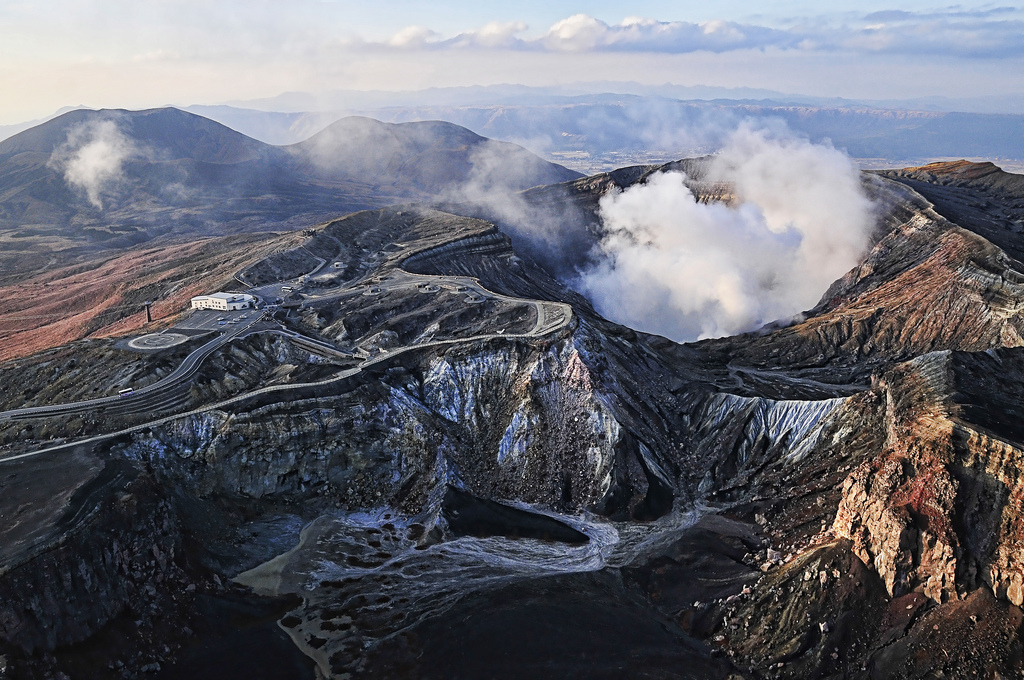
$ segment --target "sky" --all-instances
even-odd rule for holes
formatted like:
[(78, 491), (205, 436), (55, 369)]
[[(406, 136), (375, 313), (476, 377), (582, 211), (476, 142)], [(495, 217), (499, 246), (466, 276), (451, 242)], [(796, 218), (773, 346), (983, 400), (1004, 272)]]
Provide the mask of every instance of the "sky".
[(794, 0), (772, 3), (731, 0), (716, 2), (639, 0), (628, 3), (524, 0), (519, 2), (386, 0), (374, 3), (343, 0), (0, 0), (0, 125), (41, 118), (65, 106), (144, 108), (149, 106), (203, 104), (271, 97), (284, 92), (326, 92), (338, 90), (401, 90), (508, 83), (548, 86), (594, 81), (765, 88), (793, 94), (851, 98), (982, 97), (1024, 93), (1024, 3), (946, 3), (917, 0), (819, 3)]

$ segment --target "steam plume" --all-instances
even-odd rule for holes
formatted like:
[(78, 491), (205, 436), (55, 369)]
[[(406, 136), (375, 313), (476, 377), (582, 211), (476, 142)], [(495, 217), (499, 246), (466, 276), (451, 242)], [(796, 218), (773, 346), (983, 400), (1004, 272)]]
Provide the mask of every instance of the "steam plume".
[(769, 130), (744, 123), (734, 132), (722, 152), (712, 162), (707, 181), (730, 183), (736, 196), (732, 205), (698, 202), (681, 172), (659, 173), (645, 183), (602, 198), (599, 211), (606, 234), (597, 246), (594, 262), (581, 273), (578, 284), (602, 314), (615, 321), (682, 341), (728, 335), (755, 329), (768, 322), (788, 318), (812, 307), (831, 283), (855, 265), (868, 245), (873, 224), (872, 205), (862, 191), (859, 172), (846, 155), (828, 146), (814, 145), (781, 129)]
[(135, 153), (130, 140), (121, 133), (115, 121), (103, 120), (86, 123), (76, 126), (69, 131), (66, 142), (53, 152), (49, 165), (63, 172), (65, 180), (69, 185), (84, 191), (90, 203), (99, 209), (103, 209), (103, 196), (115, 188), (121, 177), (122, 164)]

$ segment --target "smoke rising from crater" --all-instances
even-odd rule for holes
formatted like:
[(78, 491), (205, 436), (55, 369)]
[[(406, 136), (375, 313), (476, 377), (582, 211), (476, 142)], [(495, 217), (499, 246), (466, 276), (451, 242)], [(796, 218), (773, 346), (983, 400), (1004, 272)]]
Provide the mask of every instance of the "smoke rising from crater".
[(136, 153), (133, 144), (120, 130), (114, 120), (101, 120), (82, 124), (70, 129), (65, 143), (53, 151), (49, 165), (62, 172), (65, 180), (69, 185), (84, 192), (89, 202), (98, 209), (102, 209), (104, 196), (114, 190), (122, 178), (122, 164)]
[(874, 223), (872, 205), (862, 189), (859, 171), (846, 155), (830, 146), (812, 144), (779, 128), (770, 129), (746, 123), (739, 126), (701, 180), (731, 184), (736, 199), (729, 203), (699, 203), (682, 173), (667, 172), (601, 199), (599, 213), (606, 234), (595, 249), (593, 263), (580, 273), (577, 284), (603, 315), (619, 323), (681, 341), (723, 336), (753, 330), (771, 321), (790, 318), (814, 306), (830, 284), (854, 266), (867, 248)]

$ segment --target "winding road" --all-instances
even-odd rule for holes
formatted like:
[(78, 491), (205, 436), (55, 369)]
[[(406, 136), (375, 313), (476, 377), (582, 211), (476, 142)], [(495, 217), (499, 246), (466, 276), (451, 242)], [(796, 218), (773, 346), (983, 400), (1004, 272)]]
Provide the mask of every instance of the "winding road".
[(54, 416), (85, 412), (116, 405), (136, 404), (149, 397), (158, 395), (173, 386), (189, 380), (196, 372), (204, 359), (261, 320), (263, 315), (258, 315), (245, 324), (219, 335), (200, 347), (192, 351), (174, 371), (158, 381), (137, 389), (127, 396), (110, 396), (69, 403), (17, 409), (0, 412), (0, 421)]
[(185, 384), (196, 372), (204, 359), (235, 338), (257, 333), (270, 332), (285, 335), (308, 350), (322, 355), (361, 361), (358, 365), (343, 370), (329, 378), (313, 382), (267, 386), (185, 412), (174, 414), (114, 432), (65, 443), (31, 452), (0, 458), (1, 463), (98, 442), (165, 424), (178, 419), (225, 408), (268, 393), (285, 392), (338, 383), (376, 365), (411, 351), (493, 339), (513, 340), (538, 338), (566, 328), (572, 318), (572, 309), (567, 303), (510, 297), (487, 290), (477, 279), (469, 277), (416, 274), (395, 268), (383, 276), (379, 275), (357, 282), (329, 295), (309, 295), (310, 300), (322, 301), (351, 294), (361, 289), (397, 290), (401, 288), (435, 286), (506, 301), (511, 303), (533, 305), (536, 311), (536, 321), (529, 331), (518, 333), (495, 332), (465, 337), (426, 341), (387, 350), (371, 357), (361, 357), (342, 351), (324, 342), (281, 327), (251, 330), (266, 314), (261, 314), (241, 326), (215, 338), (189, 354), (178, 368), (163, 379), (134, 391), (130, 397), (106, 397), (84, 401), (29, 408), (0, 412), (0, 421), (44, 417), (92, 411), (102, 408), (107, 412), (138, 413), (140, 408), (150, 412), (175, 405), (181, 400), (172, 393)]

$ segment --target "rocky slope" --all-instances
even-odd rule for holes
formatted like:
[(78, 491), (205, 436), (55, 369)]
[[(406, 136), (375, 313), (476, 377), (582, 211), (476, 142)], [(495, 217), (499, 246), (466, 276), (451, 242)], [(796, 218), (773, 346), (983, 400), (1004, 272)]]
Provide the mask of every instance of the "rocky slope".
[[(1020, 671), (1022, 658), (1019, 574), (1019, 436), (1015, 424), (1020, 349), (1001, 349), (982, 353), (934, 352), (883, 371), (870, 390), (847, 400), (826, 416), (822, 435), (799, 461), (787, 456), (766, 460), (756, 476), (730, 483), (712, 497), (729, 496), (731, 513), (759, 535), (732, 553), (740, 566), (731, 586), (692, 603), (693, 591), (679, 597), (675, 580), (685, 581), (699, 550), (665, 555), (656, 580), (644, 582), (659, 603), (691, 622), (692, 632), (711, 641), (752, 673), (775, 677), (1006, 677)], [(651, 579), (641, 567), (638, 578)]]
[(1020, 237), (1024, 218), (1024, 176), (1005, 172), (992, 163), (973, 163), (966, 161), (956, 161), (929, 164), (921, 167), (879, 172), (881, 175), (898, 181), (914, 189), (934, 205), (937, 212), (961, 226), (974, 231), (1001, 248), (1016, 259), (1023, 260)]
[[(165, 678), (181, 638), (167, 633), (168, 652), (131, 658), (109, 636), (126, 601), (95, 568), (60, 563), (60, 542), (74, 536), (76, 555), (114, 555), (113, 543), (144, 552), (158, 533), (158, 551), (179, 569), (172, 578), (141, 569), (136, 580), (166, 602), (187, 582), (223, 598), (218, 581), (238, 595), (280, 604), (275, 632), (314, 662), (320, 677), (593, 677), (808, 678), (1012, 677), (1024, 671), (1020, 514), (1024, 348), (1020, 348), (1021, 263), (983, 235), (958, 224), (906, 184), (871, 176), (865, 182), (881, 206), (874, 248), (799, 324), (682, 346), (609, 323), (487, 221), (411, 206), (356, 214), (323, 226), (306, 246), (333, 269), (304, 283), (298, 309), (281, 316), (288, 328), (343, 350), (380, 358), (357, 372), (311, 360), (301, 347), (254, 336), (215, 357), (191, 388), (200, 403), (279, 380), (281, 387), (70, 449), (0, 464), (53, 466), (73, 455), (83, 471), (52, 479), (26, 469), (45, 505), (0, 495), (1, 512), (26, 514), (3, 545), (31, 546), (4, 554), (0, 586), (20, 608), (14, 622), (56, 620), (49, 638), (25, 622), (4, 629), (0, 652), (24, 678), (92, 668), (68, 647), (88, 635), (131, 675), (159, 656)], [(26, 606), (12, 574), (32, 572), (34, 565), (70, 574), (58, 586), (73, 594), (66, 605)], [(587, 230), (586, 204), (612, 185), (642, 180), (651, 167), (530, 193), (557, 203), (569, 192)], [(128, 479), (154, 509), (131, 521), (81, 511), (116, 507)], [(295, 250), (248, 269), (248, 277), (290, 276)], [(109, 600), (87, 631), (64, 625), (93, 599)], [(490, 300), (468, 302), (453, 276), (474, 277)], [(690, 167), (706, 200), (729, 200), (728, 187), (700, 186), (696, 161)], [(195, 616), (168, 605), (168, 621), (195, 629)], [(573, 312), (532, 333), (564, 301)], [(130, 640), (158, 649), (157, 633)], [(97, 530), (101, 518), (121, 528)]]
[[(188, 308), (190, 297), (218, 290), (236, 290), (240, 285), (233, 276), (238, 269), (261, 259), (270, 253), (303, 240), (299, 234), (272, 235), (261, 234), (212, 238), (134, 249), (125, 254), (90, 257), (75, 265), (57, 268), (20, 279), (18, 283), (0, 286), (0, 328), (5, 338), (0, 354), (2, 360), (15, 359), (85, 338), (119, 337), (129, 333), (164, 328)], [(147, 326), (145, 302), (152, 302), (151, 311), (154, 322)]]
[[(169, 655), (166, 621), (184, 613), (197, 586), (184, 569), (183, 540), (175, 513), (149, 475), (122, 459), (111, 459), (77, 450), (59, 460), (26, 459), (5, 465), (4, 552), (0, 570), (0, 594), (4, 603), (0, 627), (5, 649), (12, 646), (41, 658), (44, 667), (54, 663), (52, 652), (58, 647), (97, 638), (116, 643), (131, 664), (139, 667)], [(113, 661), (86, 652), (96, 678), (100, 672), (95, 666)], [(35, 663), (23, 668), (14, 667), (12, 677), (31, 677)]]
[(760, 370), (782, 369), (825, 383), (850, 382), (865, 385), (870, 372), (887, 363), (942, 349), (973, 351), (1020, 346), (1022, 325), (1018, 312), (1024, 293), (1021, 264), (985, 238), (947, 220), (919, 195), (890, 182), (876, 188), (876, 193), (891, 207), (882, 220), (883, 234), (860, 264), (832, 286), (804, 321), (760, 337), (738, 337), (709, 342), (704, 345), (735, 364), (749, 367), (755, 378)]
[[(15, 455), (67, 441), (132, 427), (165, 416), (231, 398), (263, 386), (277, 386), (321, 380), (352, 364), (338, 357), (314, 353), (283, 334), (266, 333), (236, 340), (209, 356), (190, 381), (168, 389), (154, 405), (135, 407), (130, 404), (107, 406), (101, 410), (33, 418), (0, 419), (0, 455)], [(158, 353), (131, 350), (124, 342), (84, 341), (44, 352), (27, 359), (5, 363), (2, 375), (13, 385), (25, 386), (20, 390), (11, 392), (4, 409), (47, 405), (114, 395), (125, 386), (141, 388), (163, 379), (178, 366), (188, 353), (211, 340), (208, 333)]]

